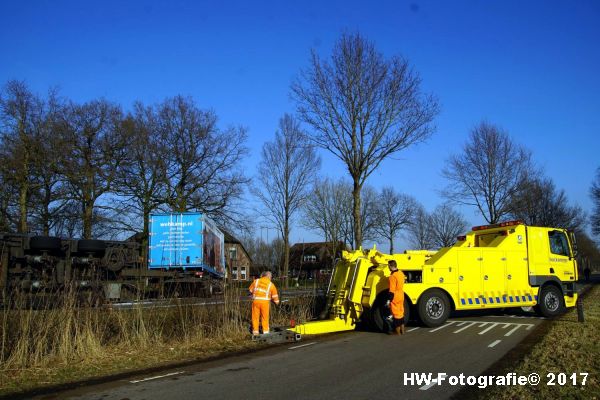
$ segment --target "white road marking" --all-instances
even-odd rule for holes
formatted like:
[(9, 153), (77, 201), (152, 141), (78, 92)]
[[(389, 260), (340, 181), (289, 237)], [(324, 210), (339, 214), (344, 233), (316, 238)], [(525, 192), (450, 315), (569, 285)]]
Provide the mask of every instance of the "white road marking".
[(469, 328), (470, 327), (476, 324), (476, 322), (472, 322), (467, 325), (455, 331), (454, 332), (454, 333), (458, 333)]
[(483, 330), (484, 331), (479, 332), (479, 335), (483, 335), (484, 334), (498, 325), (498, 323), (493, 323), (492, 325)]
[(489, 348), (493, 348), (494, 347), (501, 342), (501, 340), (497, 340), (493, 342), (489, 345), (488, 346)]
[(184, 373), (186, 371), (178, 371), (180, 372), (175, 372), (163, 375), (156, 376), (143, 379), (139, 380), (129, 381), (133, 384), (138, 383), (153, 380), (162, 378), (176, 375)]
[(454, 323), (454, 321), (448, 321), (447, 323), (439, 327), (429, 331), (431, 333), (437, 331), (446, 327)]
[(449, 320), (443, 325), (434, 329), (433, 329), (428, 332), (434, 332), (444, 328), (452, 324), (458, 327), (463, 327), (453, 332), (458, 333), (474, 325), (478, 325), (481, 327), (488, 325), (485, 329), (478, 333), (481, 335), (485, 334), (490, 330), (499, 325), (502, 325), (502, 329), (511, 328), (505, 336), (509, 336), (520, 327), (524, 326), (526, 330), (532, 329), (536, 324), (522, 323), (501, 322), (481, 321), (455, 321)]
[(309, 346), (316, 344), (318, 342), (313, 342), (309, 343), (301, 345), (295, 346), (288, 348), (288, 350), (292, 350)]
[(407, 331), (407, 332), (411, 332), (416, 330), (420, 328), (418, 327), (414, 327), (416, 328), (412, 328), (408, 330)]
[(516, 326), (511, 330), (504, 335), (504, 336), (508, 337), (507, 336), (513, 335), (511, 334), (513, 333), (518, 329), (519, 329), (521, 325), (518, 325)]
[(436, 385), (437, 385), (437, 379), (433, 379), (430, 383), (419, 388), (419, 390), (427, 390), (432, 387)]

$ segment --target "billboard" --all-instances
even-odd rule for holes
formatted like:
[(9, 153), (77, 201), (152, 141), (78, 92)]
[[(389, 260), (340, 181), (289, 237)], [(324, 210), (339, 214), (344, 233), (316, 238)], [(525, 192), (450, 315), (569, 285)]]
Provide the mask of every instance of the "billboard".
[(169, 214), (154, 214), (150, 216), (149, 265), (149, 269), (168, 269), (172, 268), (193, 269), (201, 269), (220, 276), (224, 275), (225, 268), (224, 247), (224, 236), (213, 221), (199, 213), (173, 213)]

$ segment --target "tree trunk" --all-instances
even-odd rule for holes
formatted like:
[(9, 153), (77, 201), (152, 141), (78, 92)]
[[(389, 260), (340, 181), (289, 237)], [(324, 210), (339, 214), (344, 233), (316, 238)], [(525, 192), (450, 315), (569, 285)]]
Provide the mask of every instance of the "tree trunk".
[(93, 209), (93, 204), (89, 199), (88, 201), (84, 201), (83, 206), (83, 239), (92, 239), (92, 231)]
[(284, 289), (289, 287), (289, 246), (289, 220), (286, 218), (284, 225), (283, 239), (284, 243), (284, 268), (283, 275), (286, 277), (283, 283)]
[(19, 196), (19, 213), (20, 211), (19, 220), (18, 233), (27, 233), (28, 226), (27, 225), (27, 214), (28, 210), (27, 207), (28, 189), (28, 185), (24, 182), (20, 185)]
[(149, 218), (150, 214), (148, 210), (144, 210), (143, 219), (143, 225), (142, 240), (141, 244), (142, 248), (142, 253), (143, 267), (147, 269), (148, 261), (148, 257), (149, 235)]
[(391, 235), (390, 240), (390, 251), (389, 249), (390, 254), (393, 254), (394, 253), (393, 236), (394, 235)]
[(353, 190), (353, 217), (354, 239), (354, 246), (356, 250), (362, 246), (362, 238), (361, 215), (361, 189), (358, 177), (354, 177)]
[(42, 219), (41, 223), (43, 228), (43, 235), (49, 236), (50, 232), (50, 220), (51, 216), (50, 209), (50, 205), (52, 201), (51, 194), (51, 188), (45, 185), (44, 191), (44, 197), (41, 215)]

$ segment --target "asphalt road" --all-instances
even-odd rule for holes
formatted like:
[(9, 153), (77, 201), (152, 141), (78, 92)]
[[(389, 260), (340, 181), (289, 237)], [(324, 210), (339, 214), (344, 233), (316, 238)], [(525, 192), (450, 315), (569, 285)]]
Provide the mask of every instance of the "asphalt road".
[(80, 388), (38, 398), (47, 400), (57, 398), (116, 400), (210, 399), (371, 399), (376, 398), (437, 399), (448, 398), (460, 390), (462, 386), (452, 386), (446, 381), (440, 385), (420, 379), (411, 373), (433, 373), (433, 379), (440, 373), (456, 376), (460, 374), (478, 376), (525, 338), (542, 320), (536, 317), (518, 314), (511, 315), (460, 315), (451, 319), (444, 325), (435, 329), (409, 326), (407, 334), (401, 337), (369, 332), (351, 332), (325, 337), (304, 338), (300, 342), (222, 360), (218, 360), (95, 386)]

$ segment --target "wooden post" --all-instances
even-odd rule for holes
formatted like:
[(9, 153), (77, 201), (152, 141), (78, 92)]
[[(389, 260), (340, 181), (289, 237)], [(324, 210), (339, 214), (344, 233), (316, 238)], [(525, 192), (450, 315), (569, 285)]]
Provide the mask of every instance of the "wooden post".
[(577, 308), (578, 320), (578, 322), (585, 322), (583, 307), (583, 299), (582, 301), (581, 297), (578, 297), (576, 304)]

